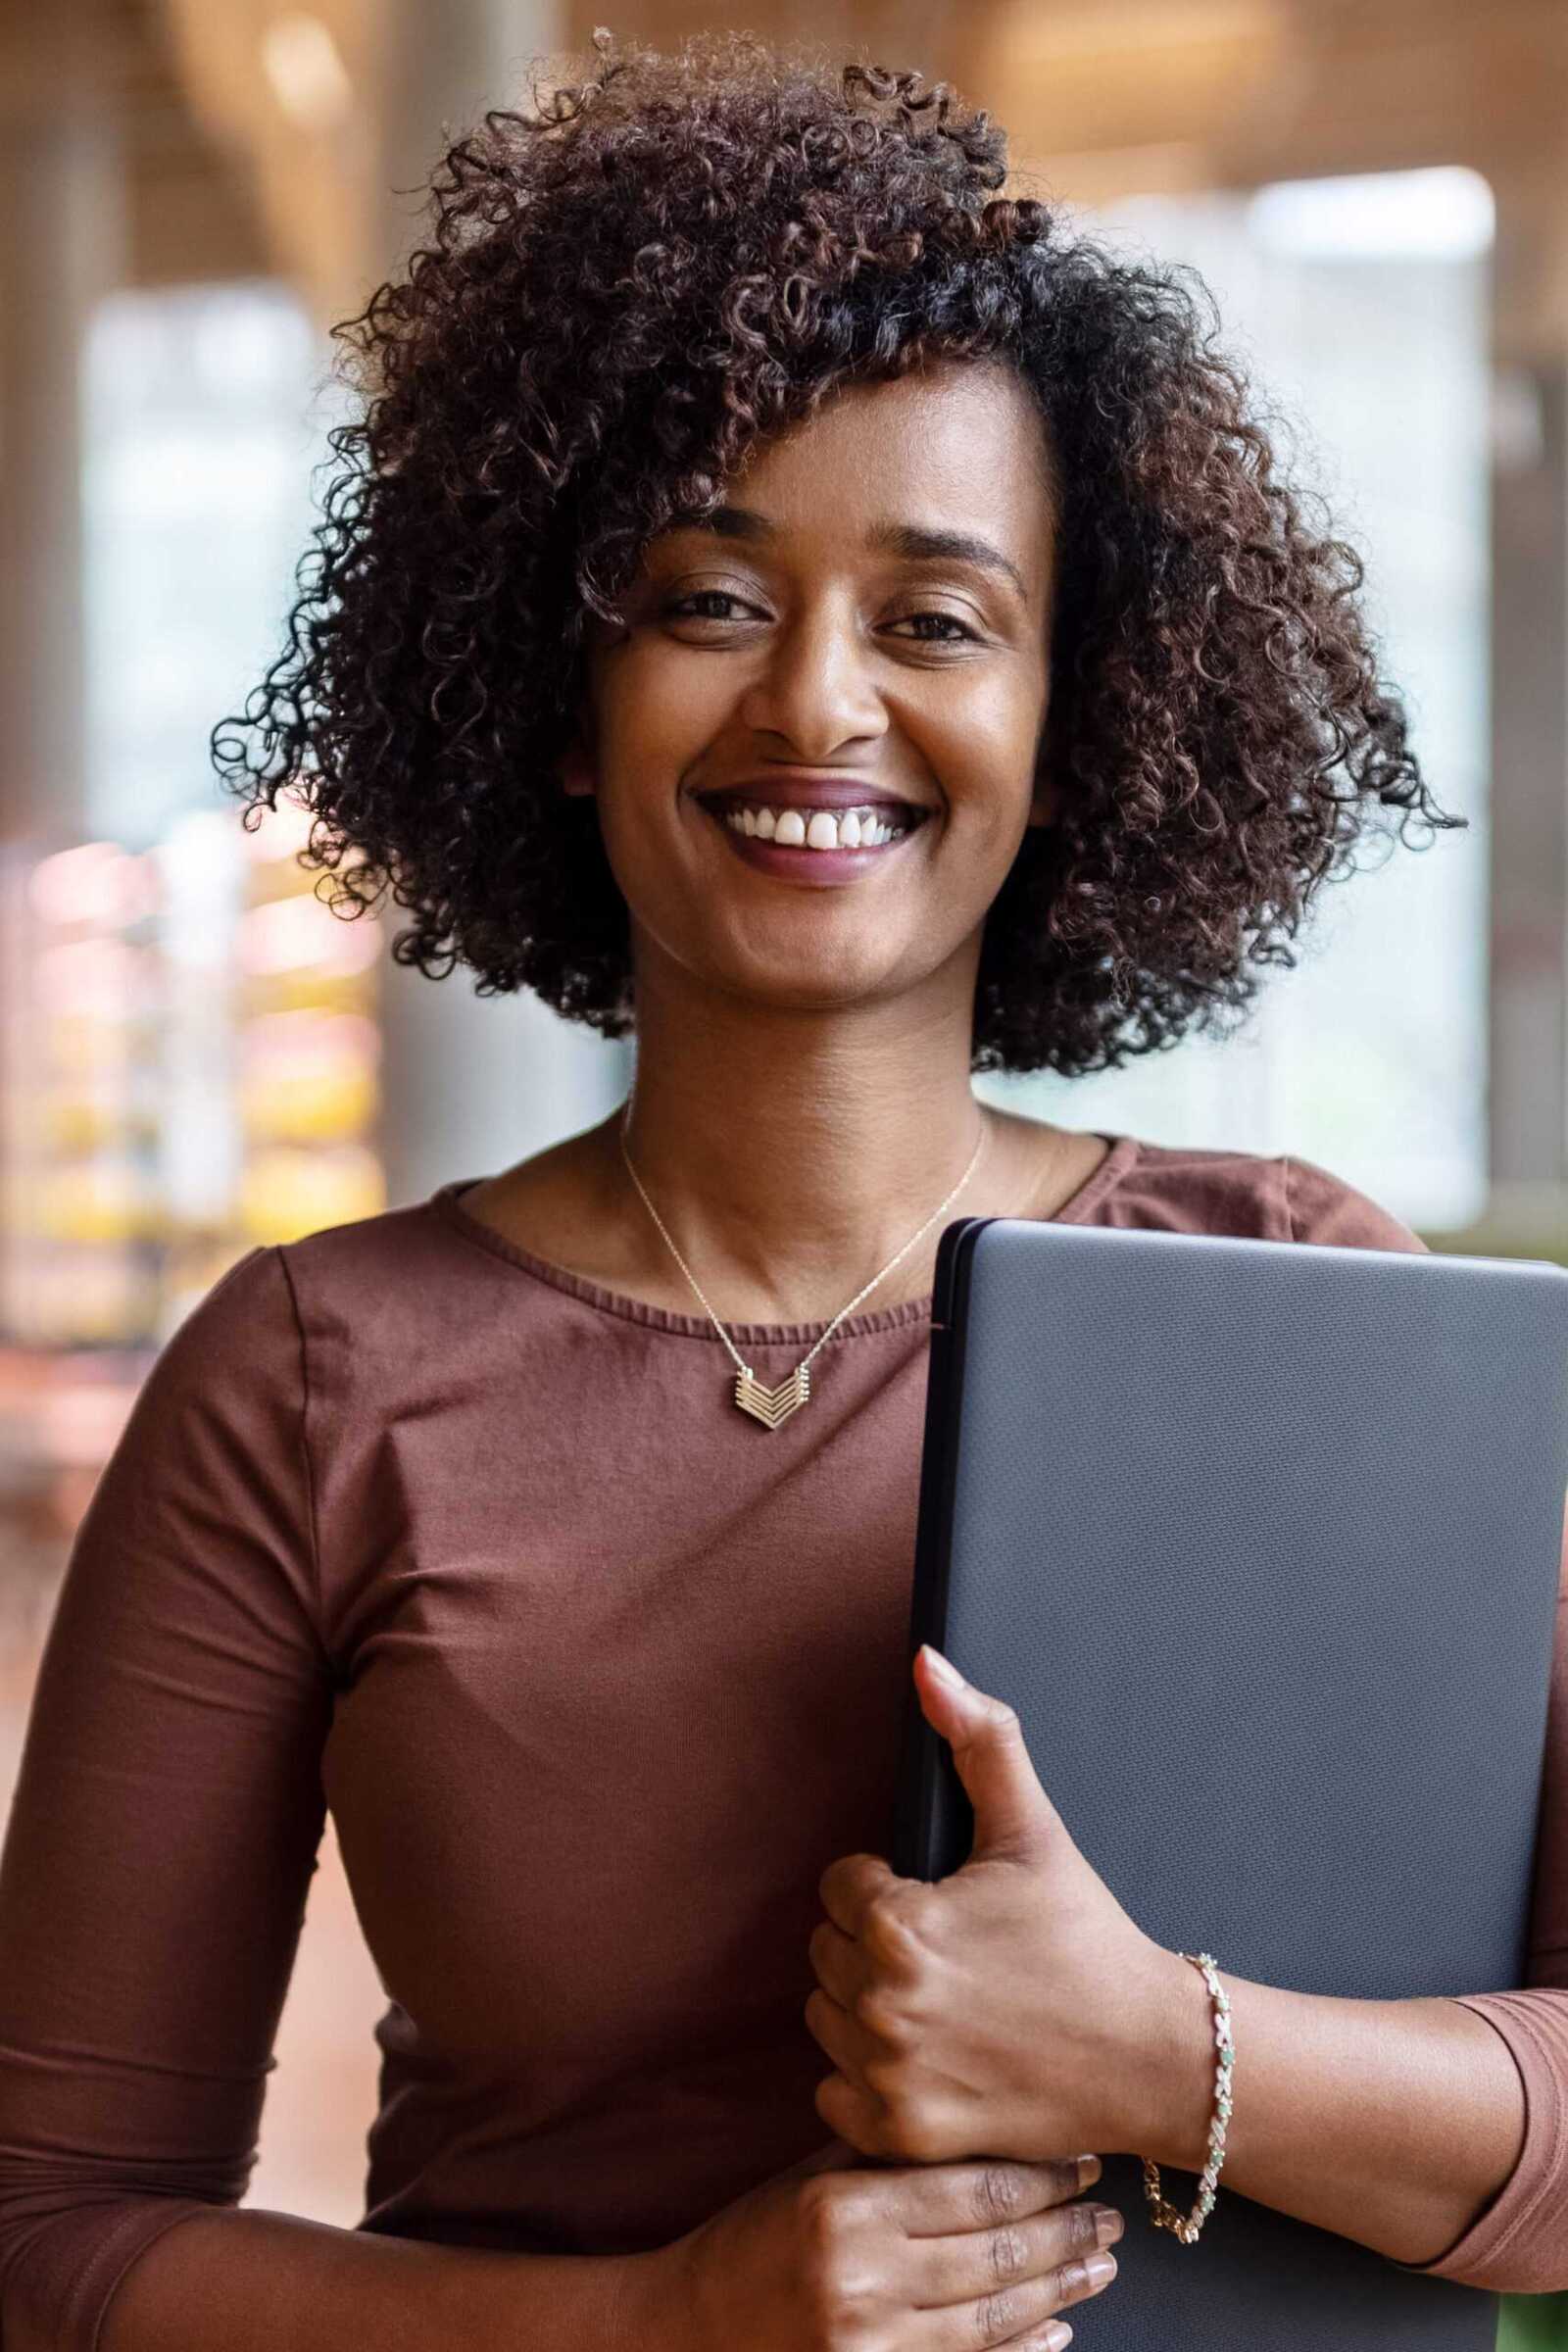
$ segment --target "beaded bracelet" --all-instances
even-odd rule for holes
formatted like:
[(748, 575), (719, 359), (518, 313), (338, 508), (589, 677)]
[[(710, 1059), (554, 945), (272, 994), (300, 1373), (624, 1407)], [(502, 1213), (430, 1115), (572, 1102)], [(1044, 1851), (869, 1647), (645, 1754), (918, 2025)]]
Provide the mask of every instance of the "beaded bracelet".
[(1200, 1970), (1215, 2011), (1214, 2037), (1218, 2053), (1215, 2080), (1215, 2110), (1208, 2133), (1208, 2161), (1201, 2176), (1200, 2193), (1189, 2215), (1184, 2216), (1161, 2195), (1159, 2168), (1151, 2159), (1143, 2159), (1144, 2185), (1152, 2227), (1167, 2229), (1184, 2244), (1194, 2244), (1214, 2202), (1217, 2180), (1223, 2160), (1226, 2132), (1232, 2106), (1232, 2072), (1234, 2052), (1231, 2036), (1229, 1998), (1219, 1980), (1212, 1955), (1182, 1952), (1180, 1956)]

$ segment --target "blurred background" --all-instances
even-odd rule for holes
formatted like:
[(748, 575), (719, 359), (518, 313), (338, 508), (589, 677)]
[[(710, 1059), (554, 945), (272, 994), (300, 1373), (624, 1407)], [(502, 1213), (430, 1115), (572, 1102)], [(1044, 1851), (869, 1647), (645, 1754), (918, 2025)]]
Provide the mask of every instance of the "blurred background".
[[(390, 964), (387, 921), (334, 919), (293, 860), (305, 821), (286, 806), (249, 836), (210, 770), (207, 737), (273, 660), (340, 416), (327, 326), (353, 314), (416, 242), (424, 181), (449, 139), (590, 39), (603, 0), (0, 0), (0, 1803), (8, 1796), (34, 1668), (73, 1527), (154, 1351), (194, 1300), (241, 1252), (489, 1172), (601, 1117), (625, 1091), (629, 1051), (564, 1023), (533, 1000), (479, 1002), (462, 971), (438, 985)], [(1324, 896), (1294, 973), (1274, 973), (1246, 1031), (1092, 1081), (979, 1081), (981, 1092), (1074, 1126), (1310, 1156), (1374, 1195), (1441, 1248), (1568, 1258), (1568, 13), (1552, 0), (621, 0), (610, 29), (659, 43), (722, 23), (947, 76), (1007, 126), (1018, 192), (1054, 197), (1131, 251), (1197, 266), (1298, 481), (1320, 488), (1368, 562), (1368, 602), (1437, 798), (1471, 829), (1393, 856)], [(251, 2200), (340, 2222), (357, 2220), (379, 1995), (327, 1834), (284, 2027)]]

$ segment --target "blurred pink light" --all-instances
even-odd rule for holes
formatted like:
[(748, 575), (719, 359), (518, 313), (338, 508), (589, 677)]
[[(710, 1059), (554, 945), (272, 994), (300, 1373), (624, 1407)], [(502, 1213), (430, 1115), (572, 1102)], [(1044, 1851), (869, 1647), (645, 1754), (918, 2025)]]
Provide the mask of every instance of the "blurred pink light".
[(381, 1040), (378, 1025), (364, 1014), (305, 1009), (261, 1014), (246, 1021), (240, 1034), (245, 1061), (253, 1065), (350, 1062), (367, 1065), (380, 1059)]
[(145, 951), (113, 937), (63, 943), (40, 955), (36, 968), (36, 1002), (48, 1013), (85, 1013), (122, 1018), (136, 1013), (154, 1000), (157, 969)]
[(272, 901), (252, 908), (242, 919), (238, 937), (238, 957), (243, 970), (258, 976), (306, 967), (319, 968), (337, 974), (352, 974), (368, 969), (378, 959), (381, 948), (380, 932), (372, 919), (335, 916), (323, 902), (309, 894)]
[(153, 861), (108, 840), (81, 844), (41, 858), (31, 873), (27, 893), (30, 908), (41, 920), (54, 925), (125, 925), (154, 910), (159, 899), (158, 880)]

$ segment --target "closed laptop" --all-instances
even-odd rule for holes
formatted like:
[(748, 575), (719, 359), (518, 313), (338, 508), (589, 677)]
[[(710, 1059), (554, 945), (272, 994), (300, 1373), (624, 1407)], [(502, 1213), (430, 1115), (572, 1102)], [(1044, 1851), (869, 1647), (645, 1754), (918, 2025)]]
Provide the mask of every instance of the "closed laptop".
[[(972, 1217), (949, 1225), (939, 1248), (910, 1631), (1017, 1710), (1038, 1774), (1078, 1845), (1141, 1928), (1171, 1949), (1210, 1950), (1224, 1972), (1306, 1992), (1380, 1999), (1513, 1988), (1523, 1982), (1568, 1469), (1568, 1272), (1550, 1264)], [(1086, 2352), (1493, 2352), (1499, 2298), (1410, 2271), (1367, 2248), (1256, 2204), (1226, 2185), (1193, 2247), (1149, 2225), (1137, 2155), (1108, 2155), (1097, 2191), (1126, 2215), (1117, 2279), (1069, 2317)], [(974, 1824), (947, 1745), (925, 1723), (909, 1686), (893, 1860), (901, 1875), (940, 1879), (965, 1860)], [(1164, 2195), (1187, 2211), (1197, 2179), (1165, 2168)], [(1238, 2036), (1237, 2111), (1246, 2097), (1246, 2048)]]

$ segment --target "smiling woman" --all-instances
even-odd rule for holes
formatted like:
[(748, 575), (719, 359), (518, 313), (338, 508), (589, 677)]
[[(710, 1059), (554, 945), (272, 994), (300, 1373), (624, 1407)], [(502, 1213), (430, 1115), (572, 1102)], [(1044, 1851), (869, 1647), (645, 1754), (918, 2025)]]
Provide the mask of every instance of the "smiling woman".
[[(1309, 527), (1186, 286), (1108, 259), (1043, 204), (1005, 199), (1002, 132), (919, 75), (780, 56), (739, 36), (619, 57), (604, 35), (589, 75), (526, 111), (492, 111), (437, 172), (430, 239), (343, 331), (364, 392), (278, 662), (214, 749), (249, 812), (297, 788), (345, 913), (390, 893), (413, 919), (394, 952), (637, 1041), (636, 1087), (616, 1116), (513, 1167), (242, 1259), (165, 1348), (77, 1537), (39, 1688), (0, 1890), (0, 2308), (7, 2352), (337, 2352), (344, 2341), (582, 2352), (1060, 2350), (1064, 2309), (1108, 2287), (1124, 2217), (1087, 2198), (1102, 2151), (1201, 2163), (1213, 2054), (1204, 1984), (1147, 1936), (1061, 1837), (994, 1693), (957, 1706), (917, 1667), (918, 1701), (1031, 1838), (1004, 1874), (980, 1859), (945, 1883), (958, 1964), (914, 1966), (931, 1890), (890, 1874), (935, 1251), (947, 1210), (1410, 1251), (1417, 1236), (1311, 1162), (1058, 1129), (978, 1104), (974, 1070), (1103, 1067), (1244, 1005), (1325, 879), (1384, 816), (1441, 827), (1363, 629), (1354, 552)], [(1329, 2001), (1231, 1979), (1240, 2077), (1225, 2189), (1473, 2289), (1568, 2284), (1561, 2159), (1568, 2120), (1568, 1645), (1558, 1655), (1527, 1984), (1401, 2002)], [(345, 2232), (237, 2207), (325, 1808), (388, 2000), (364, 2221)]]
[[(332, 437), (344, 460), (286, 654), (214, 749), (233, 789), (255, 801), (309, 773), (320, 864), (337, 868), (343, 908), (393, 887), (415, 918), (396, 953), (434, 974), (462, 960), (486, 992), (530, 987), (563, 1013), (618, 1036), (637, 1021), (636, 914), (599, 822), (561, 808), (559, 775), (591, 683), (583, 656), (633, 598), (631, 666), (642, 676), (654, 629), (682, 694), (710, 666), (757, 668), (766, 647), (816, 663), (846, 612), (923, 710), (971, 693), (989, 714), (1009, 671), (1007, 770), (991, 789), (1027, 796), (1036, 758), (1055, 799), (1052, 823), (1031, 826), (983, 928), (973, 1025), (976, 1069), (1080, 1071), (1152, 1049), (1248, 1002), (1322, 882), (1383, 812), (1441, 826), (1355, 603), (1360, 562), (1282, 486), (1239, 371), (1209, 341), (1200, 281), (1114, 259), (1044, 203), (1006, 199), (1003, 132), (917, 75), (796, 63), (736, 34), (667, 56), (612, 54), (530, 115), (493, 110), (436, 172), (432, 234), (408, 275), (341, 329), (366, 414)], [(816, 417), (826, 438), (797, 439), (776, 514), (751, 486), (764, 445)], [(995, 387), (924, 396), (918, 386), (979, 361)], [(854, 591), (843, 569), (849, 525), (827, 517), (847, 486), (858, 494)], [(830, 728), (832, 760), (865, 761), (866, 744)], [(906, 470), (868, 481), (861, 461), (871, 448)], [(804, 528), (817, 452), (833, 464)], [(933, 776), (908, 775), (917, 803), (944, 797)]]
[[(1045, 825), (1059, 796), (1036, 759), (1047, 706), (1055, 515), (1042, 416), (1015, 372), (997, 362), (935, 360), (889, 382), (846, 385), (808, 416), (752, 449), (713, 514), (666, 528), (651, 542), (612, 619), (596, 618), (589, 631), (581, 719), (560, 764), (567, 793), (597, 793), (604, 850), (637, 933), (639, 1039), (668, 991), (749, 974), (754, 992), (778, 1008), (832, 993), (844, 1010), (889, 988), (971, 999), (977, 943), (1028, 827)], [(829, 891), (808, 931), (797, 895), (779, 882)]]

